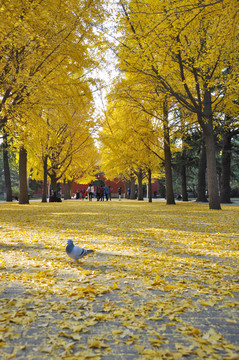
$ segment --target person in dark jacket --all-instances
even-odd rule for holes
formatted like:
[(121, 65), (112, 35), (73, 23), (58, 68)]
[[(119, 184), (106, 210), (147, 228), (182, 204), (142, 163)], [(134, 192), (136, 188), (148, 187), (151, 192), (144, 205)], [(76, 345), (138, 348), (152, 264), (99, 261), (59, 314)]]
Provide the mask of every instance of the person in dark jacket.
[(118, 189), (119, 201), (121, 201), (122, 188), (121, 187)]

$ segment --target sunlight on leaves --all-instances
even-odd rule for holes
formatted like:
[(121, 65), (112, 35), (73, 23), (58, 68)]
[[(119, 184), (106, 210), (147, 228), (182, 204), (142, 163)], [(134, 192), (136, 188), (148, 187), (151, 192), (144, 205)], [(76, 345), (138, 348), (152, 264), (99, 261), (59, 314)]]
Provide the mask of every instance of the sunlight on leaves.
[[(72, 359), (103, 359), (109, 355), (113, 358), (130, 354), (136, 358), (150, 359), (179, 359), (192, 356), (204, 359), (215, 358), (233, 359), (239, 349), (233, 337), (238, 321), (238, 264), (239, 208), (227, 206), (220, 212), (215, 213), (208, 210), (206, 205), (180, 203), (176, 207), (166, 206), (160, 202), (150, 204), (133, 201), (113, 202), (106, 204), (72, 201), (63, 202), (59, 207), (50, 203), (45, 206), (35, 201), (27, 207), (16, 204), (0, 204), (1, 225), (0, 232), (0, 279), (0, 346), (5, 358), (32, 358), (34, 353), (45, 359), (53, 358)], [(81, 260), (78, 265), (71, 262), (65, 252), (66, 240), (71, 237), (77, 245), (95, 250), (94, 254)], [(221, 329), (226, 329), (225, 336)]]

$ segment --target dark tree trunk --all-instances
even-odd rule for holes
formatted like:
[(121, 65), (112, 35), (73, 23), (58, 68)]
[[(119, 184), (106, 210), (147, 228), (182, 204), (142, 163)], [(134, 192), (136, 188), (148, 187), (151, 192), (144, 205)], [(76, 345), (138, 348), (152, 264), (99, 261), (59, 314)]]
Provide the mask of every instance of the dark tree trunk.
[(138, 200), (142, 201), (143, 199), (143, 184), (142, 186), (143, 174), (142, 169), (139, 169), (138, 173), (137, 171), (138, 187)]
[(64, 200), (67, 200), (68, 198), (68, 182), (67, 184), (66, 179), (64, 179), (63, 187), (64, 191)]
[(22, 204), (29, 204), (28, 190), (27, 177), (27, 153), (26, 149), (22, 147), (20, 150), (19, 155), (19, 185), (20, 189), (19, 198), (19, 203)]
[(53, 193), (57, 193), (57, 182), (56, 173), (53, 171), (51, 175), (49, 175), (51, 179), (51, 188), (53, 192)]
[(185, 159), (185, 150), (182, 151), (181, 162), (181, 178), (182, 196), (182, 200), (184, 201), (188, 201), (187, 185), (186, 168)]
[(208, 133), (205, 137), (207, 153), (207, 160), (208, 178), (208, 182), (209, 204), (209, 208), (211, 209), (220, 210), (221, 208), (220, 203), (219, 190), (217, 176), (216, 165), (215, 148), (214, 139), (213, 128), (211, 128)]
[(128, 190), (130, 186), (130, 182), (125, 180), (124, 182), (123, 180), (124, 188), (124, 193), (125, 199), (129, 199), (128, 192)]
[(198, 185), (197, 192), (198, 192), (196, 201), (199, 202), (207, 202), (206, 191), (206, 151), (205, 144), (203, 143), (200, 148), (200, 154), (198, 172)]
[(207, 161), (208, 179), (209, 204), (209, 208), (217, 210), (221, 209), (220, 203), (219, 188), (217, 177), (216, 160), (215, 141), (214, 137), (213, 124), (212, 112), (211, 107), (211, 94), (209, 89), (205, 89), (204, 96), (204, 108), (205, 120), (203, 128), (204, 132), (206, 148)]
[(152, 178), (151, 169), (148, 169), (148, 201), (151, 202), (152, 202)]
[(223, 134), (223, 138), (222, 159), (222, 166), (221, 187), (221, 202), (224, 203), (229, 203), (231, 202), (230, 195), (231, 190), (230, 185), (231, 165), (231, 151), (232, 147), (231, 142), (231, 137), (230, 133), (227, 132)]
[(43, 187), (42, 202), (47, 202), (47, 156), (45, 156), (44, 161), (44, 172)]
[(172, 172), (171, 161), (170, 138), (169, 131), (168, 119), (168, 115), (167, 100), (165, 100), (163, 106), (163, 113), (164, 119), (163, 123), (164, 137), (164, 146), (165, 166), (165, 172), (166, 192), (166, 203), (169, 204), (175, 204), (174, 194), (173, 189)]
[(3, 138), (3, 160), (4, 172), (5, 184), (6, 200), (7, 202), (11, 202), (12, 200), (12, 192), (11, 181), (10, 170), (8, 154), (8, 146), (7, 139), (7, 135), (4, 131)]
[(67, 199), (71, 199), (72, 191), (72, 181), (68, 180), (67, 187)]
[(136, 188), (135, 184), (135, 180), (134, 176), (131, 176), (131, 182), (130, 191), (131, 189), (130, 195), (130, 199), (135, 199), (135, 192)]

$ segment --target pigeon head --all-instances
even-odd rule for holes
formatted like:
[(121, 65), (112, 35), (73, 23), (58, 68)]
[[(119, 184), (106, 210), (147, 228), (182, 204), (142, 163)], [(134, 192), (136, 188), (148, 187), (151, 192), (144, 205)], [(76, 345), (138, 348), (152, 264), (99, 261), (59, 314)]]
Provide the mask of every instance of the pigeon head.
[(66, 250), (67, 254), (70, 254), (72, 251), (74, 247), (73, 241), (70, 239), (66, 241), (68, 242), (67, 243)]

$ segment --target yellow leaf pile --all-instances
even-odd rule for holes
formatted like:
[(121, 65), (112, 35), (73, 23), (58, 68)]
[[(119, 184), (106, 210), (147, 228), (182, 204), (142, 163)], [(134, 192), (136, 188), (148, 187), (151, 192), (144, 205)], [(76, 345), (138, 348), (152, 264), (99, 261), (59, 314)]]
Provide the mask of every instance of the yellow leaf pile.
[[(14, 203), (0, 203), (0, 350), (4, 359), (105, 359), (182, 359), (235, 359), (239, 353), (239, 340), (238, 325), (239, 317), (238, 296), (239, 206), (224, 206), (222, 211), (215, 212), (208, 210), (208, 206), (194, 203), (180, 203), (175, 206), (170, 206), (158, 201), (151, 204), (128, 200), (105, 202), (68, 200), (62, 203), (42, 203), (35, 201), (27, 206)], [(77, 245), (95, 250), (94, 254), (82, 259), (79, 264), (72, 264), (65, 252), (66, 241), (70, 237)]]

